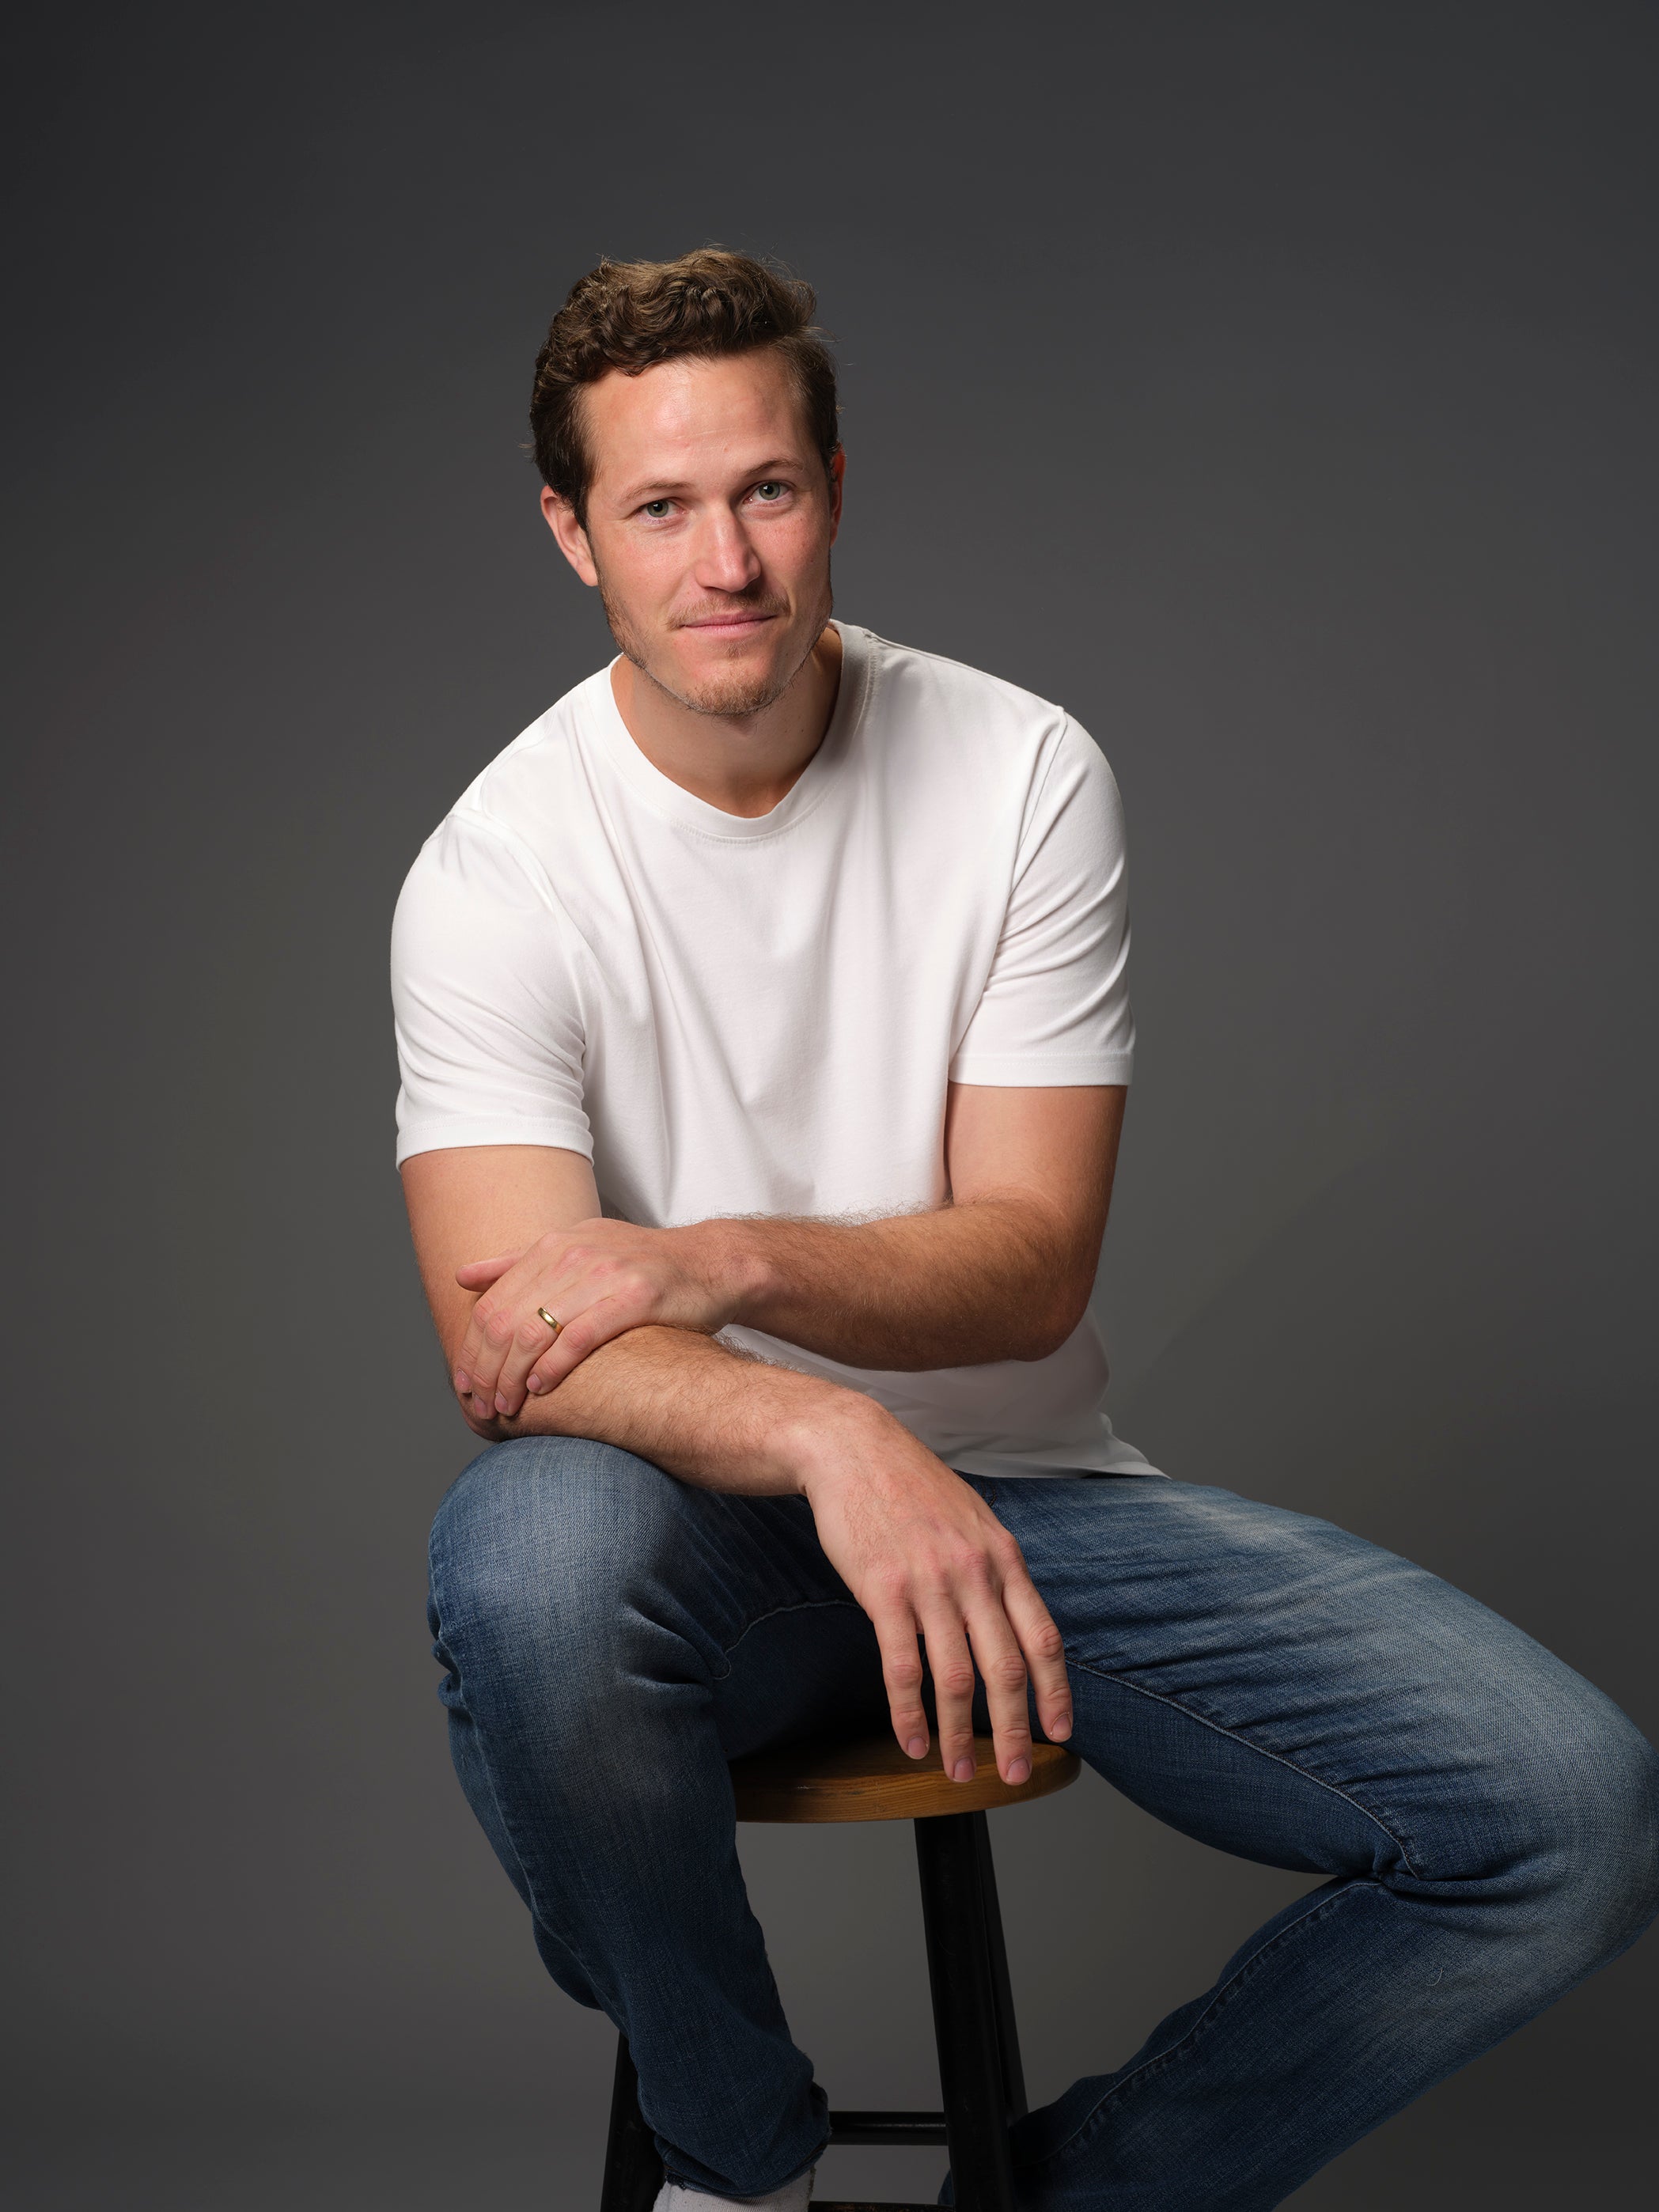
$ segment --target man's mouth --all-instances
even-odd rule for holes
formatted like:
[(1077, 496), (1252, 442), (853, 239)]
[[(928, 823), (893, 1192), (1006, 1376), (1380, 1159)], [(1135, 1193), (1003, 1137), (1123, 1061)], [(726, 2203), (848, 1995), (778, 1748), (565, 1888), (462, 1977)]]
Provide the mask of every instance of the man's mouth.
[(692, 630), (711, 638), (738, 638), (750, 635), (778, 617), (781, 610), (744, 610), (684, 619), (675, 625), (678, 629)]

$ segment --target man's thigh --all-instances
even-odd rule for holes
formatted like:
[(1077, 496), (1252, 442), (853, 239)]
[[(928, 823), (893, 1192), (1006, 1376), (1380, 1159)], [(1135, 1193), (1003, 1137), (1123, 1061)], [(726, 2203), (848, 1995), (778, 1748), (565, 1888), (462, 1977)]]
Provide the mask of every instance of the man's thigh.
[(1210, 1488), (1147, 1477), (979, 1483), (1014, 1535), (1064, 1638), (1078, 1711), (1073, 1746), (1125, 1794), (1182, 1831), (1231, 1852), (1292, 1869), (1439, 1881), (1480, 1875), (1585, 1818), (1593, 1820), (1597, 1768), (1623, 1769), (1641, 1748), (1632, 1725), (1604, 1697), (1511, 1624), (1423, 1570), (1330, 1524)]
[(808, 1505), (797, 1498), (744, 1498), (696, 1487), (620, 1449), (586, 1439), (520, 1438), (484, 1452), (454, 1483), (436, 1516), (430, 1547), (433, 1627), (452, 1679), (447, 1700), (454, 1706), (495, 1686), (511, 1686), (519, 1704), (537, 1707), (544, 1735), (580, 1731), (598, 1716), (631, 1741), (660, 1722), (681, 1740), (694, 1712), (712, 1717), (719, 1749), (728, 1759), (823, 1729), (857, 1727), (884, 1711), (878, 1651), (869, 1621), (821, 1551)]

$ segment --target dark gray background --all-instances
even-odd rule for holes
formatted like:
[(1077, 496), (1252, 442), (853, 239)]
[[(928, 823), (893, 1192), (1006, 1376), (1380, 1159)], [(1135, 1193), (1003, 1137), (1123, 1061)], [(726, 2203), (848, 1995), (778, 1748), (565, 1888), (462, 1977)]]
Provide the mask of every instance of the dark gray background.
[[(815, 282), (843, 365), (849, 508), (836, 571), (842, 613), (1064, 700), (1114, 760), (1130, 811), (1141, 1055), (1103, 1277), (1119, 1426), (1170, 1470), (1329, 1515), (1456, 1579), (1554, 1647), (1656, 1732), (1650, 1609), (1653, 804), (1655, 13), (1618, 4), (1139, 5), (80, 8), (22, 51), (6, 499), (15, 535), (12, 1155), (28, 1218), (10, 1391), (6, 1642), (18, 1992), (3, 2014), (29, 2208), (580, 2207), (593, 2203), (612, 2038), (544, 1981), (519, 1910), (450, 1778), (422, 1615), (426, 1523), (469, 1449), (430, 1348), (392, 1175), (386, 931), (398, 883), (422, 839), (476, 769), (608, 648), (544, 531), (520, 439), (532, 356), (564, 289), (600, 252), (661, 255), (711, 239), (780, 255)], [(1035, 2088), (1113, 2065), (1297, 1884), (1164, 1832), (1092, 1780), (996, 1830)], [(1651, 1941), (1311, 2184), (1310, 2209), (1619, 2202), (1644, 2153), (1659, 1953)], [(839, 2101), (925, 2101), (933, 2086), (908, 1835), (754, 1832), (744, 1850), (799, 2033)], [(845, 2155), (839, 2181), (921, 2190), (939, 2160)]]

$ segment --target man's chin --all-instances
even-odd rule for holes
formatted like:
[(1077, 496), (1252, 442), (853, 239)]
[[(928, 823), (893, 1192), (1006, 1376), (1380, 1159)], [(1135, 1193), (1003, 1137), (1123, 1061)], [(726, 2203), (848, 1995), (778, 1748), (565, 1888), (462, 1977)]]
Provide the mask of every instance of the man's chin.
[(645, 672), (663, 690), (694, 713), (728, 719), (744, 719), (763, 712), (781, 697), (793, 679), (793, 672), (780, 668), (775, 653), (735, 654), (720, 664), (687, 666), (678, 661), (646, 663)]
[(694, 712), (708, 716), (735, 720), (750, 719), (770, 708), (788, 687), (786, 682), (773, 681), (763, 684), (747, 684), (730, 680), (723, 684), (708, 683), (683, 695), (683, 702)]

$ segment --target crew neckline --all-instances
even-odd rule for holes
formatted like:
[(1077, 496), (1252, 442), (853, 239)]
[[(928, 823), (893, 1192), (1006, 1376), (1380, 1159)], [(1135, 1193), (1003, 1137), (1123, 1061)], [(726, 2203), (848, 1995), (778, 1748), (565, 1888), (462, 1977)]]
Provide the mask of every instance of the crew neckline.
[(645, 755), (629, 732), (616, 702), (611, 678), (618, 655), (592, 678), (595, 715), (605, 748), (622, 777), (653, 811), (678, 827), (721, 842), (743, 842), (777, 836), (802, 822), (820, 801), (864, 714), (873, 664), (871, 633), (839, 622), (834, 623), (843, 646), (837, 697), (823, 740), (786, 795), (771, 810), (757, 817), (738, 817), (701, 799), (664, 774)]

